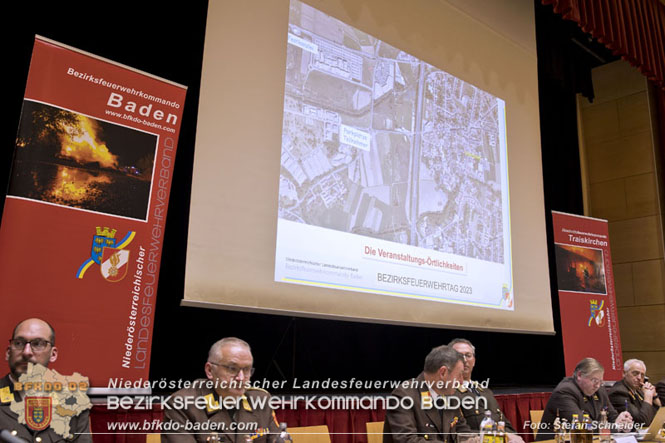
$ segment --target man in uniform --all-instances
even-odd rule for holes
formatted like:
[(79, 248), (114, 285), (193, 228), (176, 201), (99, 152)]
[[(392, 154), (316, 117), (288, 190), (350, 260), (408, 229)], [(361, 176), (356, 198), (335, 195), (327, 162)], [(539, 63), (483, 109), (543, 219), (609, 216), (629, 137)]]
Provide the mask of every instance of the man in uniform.
[(279, 427), (273, 412), (267, 404), (270, 396), (266, 391), (249, 387), (250, 378), (253, 373), (253, 358), (249, 344), (239, 338), (223, 338), (211, 346), (204, 368), (207, 379), (194, 381), (194, 387), (182, 389), (175, 393), (169, 403), (170, 407), (165, 409), (162, 436), (162, 442), (202, 442), (215, 440), (233, 443), (244, 443), (248, 437), (255, 443), (274, 443), (279, 435)]
[[(6, 357), (10, 371), (0, 382), (0, 429), (7, 430), (14, 435), (28, 441), (46, 443), (63, 440), (63, 437), (54, 432), (51, 427), (36, 432), (25, 425), (19, 423), (17, 414), (11, 410), (11, 402), (22, 400), (22, 392), (14, 390), (14, 383), (19, 381), (20, 376), (26, 373), (28, 368), (28, 363), (39, 364), (45, 367), (57, 360), (58, 350), (55, 345), (55, 331), (46, 321), (36, 318), (29, 318), (18, 323), (14, 329), (13, 334), (6, 351)], [(89, 410), (85, 409), (82, 413), (73, 417), (70, 422), (70, 432), (73, 436), (71, 440), (83, 443), (92, 441), (89, 425)]]
[[(475, 355), (475, 348), (472, 343), (468, 340), (460, 338), (456, 338), (448, 344), (462, 355), (464, 359), (463, 379), (465, 383), (457, 389), (456, 395), (462, 400), (468, 397), (473, 398), (473, 404), (479, 408), (466, 408), (462, 407), (462, 411), (468, 424), (472, 430), (479, 431), (481, 422), (485, 416), (485, 411), (488, 410), (492, 413), (492, 418), (496, 423), (500, 420), (505, 421), (509, 442), (522, 443), (523, 439), (517, 434), (515, 429), (502, 412), (499, 407), (498, 403), (490, 389), (480, 387), (478, 382), (471, 381), (472, 372), (476, 362)], [(482, 397), (485, 401), (477, 401)]]
[(656, 388), (648, 382), (645, 382), (646, 371), (646, 367), (643, 361), (636, 359), (631, 359), (624, 362), (623, 373), (623, 379), (616, 382), (609, 391), (609, 397), (615, 409), (620, 412), (628, 410), (636, 424), (637, 423), (649, 425), (653, 419), (661, 403), (656, 393)]
[(626, 411), (618, 413), (611, 403), (603, 385), (604, 368), (598, 361), (592, 358), (586, 358), (579, 362), (574, 371), (573, 376), (564, 378), (554, 390), (547, 404), (537, 433), (536, 440), (553, 439), (553, 424), (557, 416), (572, 423), (573, 414), (577, 414), (579, 420), (583, 421), (583, 415), (587, 413), (592, 421), (600, 421), (602, 409), (606, 409), (608, 421), (617, 425), (615, 429), (626, 432), (632, 429), (633, 421), (631, 415)]
[(452, 348), (444, 345), (434, 348), (425, 359), (424, 370), (417, 378), (405, 382), (391, 393), (400, 400), (400, 407), (386, 411), (383, 443), (421, 443), (435, 441), (452, 443), (457, 441), (457, 433), (467, 433), (471, 431), (465, 420), (460, 408), (452, 409), (446, 408), (447, 400), (452, 397), (458, 384), (462, 382), (462, 373), (464, 365), (462, 356)]
[(665, 403), (665, 378), (664, 378), (656, 384), (656, 389), (658, 396), (661, 401), (661, 403)]

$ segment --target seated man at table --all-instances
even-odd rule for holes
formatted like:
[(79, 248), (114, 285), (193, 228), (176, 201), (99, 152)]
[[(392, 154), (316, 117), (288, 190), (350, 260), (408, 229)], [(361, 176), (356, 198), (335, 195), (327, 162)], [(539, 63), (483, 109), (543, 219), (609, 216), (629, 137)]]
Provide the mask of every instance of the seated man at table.
[(659, 398), (663, 404), (664, 407), (665, 405), (665, 378), (661, 380), (656, 384), (656, 390)]
[(233, 443), (244, 443), (247, 436), (255, 443), (274, 443), (279, 435), (279, 427), (273, 411), (268, 404), (269, 394), (264, 390), (250, 387), (250, 378), (254, 371), (253, 358), (249, 344), (241, 339), (230, 337), (221, 339), (211, 346), (204, 368), (207, 379), (199, 379), (194, 382), (194, 387), (182, 389), (173, 394), (170, 407), (165, 409), (162, 438), (162, 442), (203, 442), (215, 440)]
[[(471, 432), (459, 407), (454, 409), (446, 408), (447, 399), (453, 396), (457, 385), (462, 382), (463, 362), (463, 357), (451, 347), (443, 345), (432, 349), (425, 359), (423, 372), (416, 378), (402, 383), (391, 395), (398, 398), (400, 402), (400, 407), (396, 409), (387, 409), (385, 417), (383, 443), (423, 443), (433, 441), (453, 443), (457, 441), (457, 434)], [(412, 406), (407, 408), (408, 404)]]
[[(23, 440), (40, 442), (45, 443), (63, 440), (63, 436), (60, 435), (50, 426), (42, 430), (33, 430), (28, 426), (18, 422), (18, 416), (11, 408), (13, 402), (24, 400), (22, 391), (14, 391), (15, 383), (20, 381), (20, 377), (27, 372), (29, 363), (41, 365), (47, 367), (58, 359), (58, 350), (55, 344), (55, 331), (51, 325), (45, 321), (37, 318), (29, 318), (18, 323), (15, 327), (6, 352), (6, 358), (10, 371), (4, 378), (0, 379), (0, 430), (6, 430)], [(74, 415), (69, 423), (69, 432), (77, 443), (92, 441), (89, 425), (89, 410), (87, 409), (77, 415)]]
[[(523, 439), (517, 434), (515, 429), (499, 408), (498, 403), (490, 389), (480, 387), (478, 382), (472, 381), (471, 376), (476, 361), (475, 348), (470, 341), (462, 338), (456, 338), (447, 345), (451, 346), (463, 356), (464, 362), (463, 378), (466, 383), (459, 387), (455, 395), (463, 399), (470, 396), (474, 401), (473, 403), (478, 408), (466, 408), (462, 405), (462, 411), (468, 424), (473, 431), (480, 431), (480, 424), (485, 415), (485, 411), (488, 410), (492, 413), (492, 419), (496, 422), (502, 419), (505, 423), (509, 441), (516, 443), (523, 442)], [(481, 401), (476, 401), (479, 397), (485, 400)]]
[(631, 414), (635, 423), (638, 423), (649, 426), (661, 404), (656, 393), (656, 388), (648, 382), (645, 382), (646, 371), (646, 367), (643, 361), (636, 359), (631, 359), (624, 362), (623, 373), (623, 379), (616, 382), (608, 393), (613, 406), (618, 412), (627, 411)]
[(611, 403), (603, 384), (604, 368), (598, 361), (592, 358), (585, 358), (578, 363), (572, 376), (563, 379), (554, 390), (547, 404), (537, 433), (536, 440), (554, 439), (553, 424), (557, 416), (571, 423), (573, 418), (573, 414), (577, 414), (580, 422), (587, 413), (592, 421), (598, 421), (601, 417), (601, 412), (604, 408), (607, 412), (608, 422), (616, 424), (614, 430), (626, 432), (632, 429), (633, 421), (631, 415), (626, 411), (618, 413)]

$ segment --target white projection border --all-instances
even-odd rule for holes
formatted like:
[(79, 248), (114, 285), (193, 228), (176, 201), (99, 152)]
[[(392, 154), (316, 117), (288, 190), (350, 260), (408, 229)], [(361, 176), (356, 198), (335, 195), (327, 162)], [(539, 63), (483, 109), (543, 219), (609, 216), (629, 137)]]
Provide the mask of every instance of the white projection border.
[(296, 0), (291, 0), (288, 35), (275, 274), (275, 281), (513, 310), (511, 259), (504, 101), (462, 80)]
[[(431, 327), (553, 334), (540, 149), (537, 67), (533, 3), (520, 0), (506, 2), (447, 0), (406, 2), (402, 0), (304, 0), (308, 7), (285, 0), (210, 1), (208, 11), (195, 149), (183, 305), (283, 315)], [(440, 135), (453, 117), (441, 117), (454, 102), (446, 99), (449, 88), (459, 91), (461, 100), (470, 105), (475, 94), (485, 98), (480, 109), (492, 110), (491, 125), (479, 129), (479, 138), (464, 135), (464, 122)], [(485, 212), (471, 220), (471, 244), (445, 242), (437, 221), (450, 216), (441, 209), (450, 205), (446, 198), (463, 198), (468, 208), (475, 208), (473, 198), (483, 202)], [(310, 175), (322, 185), (317, 167), (336, 177), (327, 194), (320, 188), (303, 193)], [(312, 92), (322, 92), (320, 80), (336, 77), (331, 103), (312, 100)], [(498, 237), (490, 239), (503, 248), (486, 248), (482, 235), (492, 232)], [(304, 8), (312, 14), (304, 22), (289, 17)], [(459, 186), (478, 182), (477, 188), (451, 196)], [(299, 205), (307, 196), (320, 199), (319, 207)], [(336, 53), (337, 45), (354, 48), (354, 57)], [(329, 32), (331, 23), (344, 28), (342, 40)], [(386, 223), (404, 226), (404, 231), (385, 229)], [(350, 118), (349, 106), (362, 110), (356, 118)], [(345, 62), (362, 60), (363, 71)], [(489, 186), (489, 171), (496, 175), (496, 183)], [(421, 147), (415, 163), (412, 146)], [(438, 172), (456, 162), (454, 171)], [(306, 23), (310, 17), (318, 24), (314, 29)], [(297, 90), (311, 94), (305, 102)], [(362, 112), (364, 106), (373, 106), (372, 114)], [(427, 224), (412, 223), (428, 215)], [(488, 230), (489, 216), (498, 226)], [(357, 91), (349, 92), (350, 78)], [(308, 81), (297, 77), (307, 72)]]

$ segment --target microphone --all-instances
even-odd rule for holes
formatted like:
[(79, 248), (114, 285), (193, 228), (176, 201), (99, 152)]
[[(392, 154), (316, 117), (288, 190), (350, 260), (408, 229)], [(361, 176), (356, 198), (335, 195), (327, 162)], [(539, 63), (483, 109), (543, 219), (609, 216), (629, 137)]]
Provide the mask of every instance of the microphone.
[(0, 433), (0, 439), (2, 442), (9, 443), (27, 443), (27, 441), (17, 436), (6, 430), (1, 430)]
[(279, 428), (279, 434), (275, 440), (275, 443), (281, 443), (292, 442), (292, 437), (288, 434), (287, 429), (287, 425), (285, 422), (281, 422)]

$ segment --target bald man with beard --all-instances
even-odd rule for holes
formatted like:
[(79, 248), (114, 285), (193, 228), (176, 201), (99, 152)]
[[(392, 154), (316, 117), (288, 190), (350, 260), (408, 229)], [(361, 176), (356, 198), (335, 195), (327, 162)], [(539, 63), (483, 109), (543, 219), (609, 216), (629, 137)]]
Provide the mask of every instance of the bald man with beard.
[[(27, 372), (28, 363), (37, 364), (47, 367), (58, 359), (58, 350), (55, 344), (55, 332), (51, 325), (45, 321), (37, 318), (29, 318), (18, 323), (14, 329), (12, 337), (6, 350), (6, 358), (10, 371), (5, 377), (0, 380), (0, 429), (7, 430), (19, 438), (32, 442), (47, 443), (65, 440), (62, 436), (56, 433), (49, 427), (41, 431), (34, 431), (25, 425), (18, 422), (18, 416), (10, 408), (12, 401), (22, 401), (22, 392), (14, 390), (14, 383), (19, 381), (20, 376)], [(87, 409), (79, 415), (72, 417), (70, 424), (70, 432), (73, 436), (72, 441), (83, 443), (92, 442), (89, 425), (89, 412)]]

